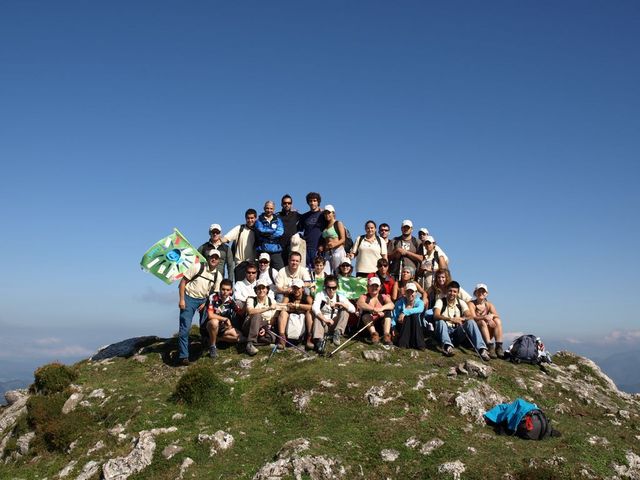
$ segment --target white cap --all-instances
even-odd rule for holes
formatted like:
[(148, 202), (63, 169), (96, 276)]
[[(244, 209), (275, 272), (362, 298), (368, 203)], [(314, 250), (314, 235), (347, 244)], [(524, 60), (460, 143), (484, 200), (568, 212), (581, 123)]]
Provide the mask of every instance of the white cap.
[(349, 264), (347, 265), (352, 266), (350, 258), (347, 257), (346, 256), (340, 264), (340, 266), (344, 265), (345, 264)]
[(257, 280), (254, 288), (259, 286), (263, 286), (268, 287), (269, 285), (269, 284), (265, 278), (261, 278)]
[(424, 235), (429, 235), (429, 232), (427, 228), (423, 227), (419, 229), (419, 233), (426, 234)]
[(435, 243), (435, 239), (431, 236), (427, 236), (424, 240), (426, 242), (428, 242)]
[(264, 252), (260, 254), (258, 260), (265, 260), (270, 261), (270, 255), (268, 253)]
[(405, 286), (405, 290), (411, 290), (415, 292), (417, 289), (416, 284), (412, 282), (410, 282)]
[(489, 293), (487, 285), (483, 283), (479, 283), (475, 286), (474, 293), (478, 290), (482, 288), (483, 289), (487, 292), (487, 294)]
[(368, 285), (376, 285), (380, 286), (381, 285), (381, 281), (380, 280), (377, 276), (374, 276), (368, 279)]
[(304, 281), (298, 278), (296, 278), (292, 280), (291, 286), (294, 287), (303, 288), (304, 286)]
[(402, 227), (409, 226), (409, 227), (413, 227), (413, 224), (411, 220), (407, 219), (404, 219), (402, 223)]
[(335, 207), (334, 209), (333, 205), (329, 204), (330, 205), (326, 205), (323, 210), (325, 211), (329, 211), (335, 213)]
[(221, 257), (219, 250), (218, 250), (214, 248), (214, 249), (209, 250), (208, 255), (208, 257), (215, 255), (219, 258)]
[(217, 230), (221, 232), (222, 230), (220, 225), (218, 224), (211, 224), (209, 228), (209, 232), (214, 231), (212, 230)]

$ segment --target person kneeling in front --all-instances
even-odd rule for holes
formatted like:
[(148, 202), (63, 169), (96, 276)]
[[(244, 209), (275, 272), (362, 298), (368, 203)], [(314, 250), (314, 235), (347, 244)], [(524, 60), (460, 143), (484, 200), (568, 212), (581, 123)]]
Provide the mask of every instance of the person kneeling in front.
[(355, 308), (351, 302), (345, 297), (337, 294), (338, 282), (337, 278), (333, 275), (326, 275), (324, 282), (324, 290), (316, 295), (312, 308), (312, 312), (314, 316), (313, 331), (313, 339), (317, 352), (322, 354), (321, 341), (327, 333), (332, 333), (332, 343), (337, 346), (341, 343), (340, 337), (344, 332), (347, 325), (349, 313), (355, 313)]
[(453, 356), (454, 352), (453, 348), (455, 344), (459, 345), (466, 340), (471, 343), (484, 361), (489, 361), (490, 357), (488, 353), (487, 348), (477, 324), (471, 317), (472, 313), (466, 303), (458, 299), (460, 287), (459, 283), (455, 281), (451, 281), (447, 286), (447, 297), (436, 301), (434, 307), (434, 318), (436, 322), (435, 328), (436, 334), (442, 344), (443, 352), (444, 356)]
[(275, 313), (281, 309), (281, 305), (272, 300), (268, 295), (269, 287), (265, 279), (261, 279), (256, 282), (255, 289), (256, 296), (247, 297), (246, 308), (247, 315), (242, 326), (242, 334), (247, 337), (246, 349), (246, 353), (251, 356), (255, 355), (258, 351), (255, 345), (258, 341), (258, 337), (267, 330), (273, 324)]

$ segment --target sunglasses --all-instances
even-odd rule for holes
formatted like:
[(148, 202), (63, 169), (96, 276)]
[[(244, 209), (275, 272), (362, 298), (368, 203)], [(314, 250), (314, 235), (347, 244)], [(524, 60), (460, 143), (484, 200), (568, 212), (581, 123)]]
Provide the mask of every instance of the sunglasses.
[(326, 288), (325, 286), (326, 290), (337, 290), (337, 286), (326, 286)]
[(257, 274), (257, 272), (255, 271), (247, 271), (246, 273), (247, 275), (251, 274), (254, 275), (252, 274)]
[(290, 205), (293, 203), (290, 201), (286, 202), (282, 202), (283, 205)]
[(271, 262), (267, 260), (266, 260), (260, 260), (259, 263), (262, 264), (267, 264)]

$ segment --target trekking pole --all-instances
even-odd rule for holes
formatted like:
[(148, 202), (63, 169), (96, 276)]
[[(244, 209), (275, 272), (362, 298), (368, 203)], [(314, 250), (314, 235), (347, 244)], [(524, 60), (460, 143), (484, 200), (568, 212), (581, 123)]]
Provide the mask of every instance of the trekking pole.
[(482, 362), (486, 362), (485, 361), (480, 354), (474, 343), (471, 340), (465, 328), (464, 329), (464, 324), (460, 326), (463, 330), (468, 341), (472, 346), (478, 356), (481, 360)]
[(284, 337), (279, 335), (272, 331), (270, 332), (278, 338), (283, 340), (284, 342), (298, 351), (302, 353), (306, 356), (310, 355), (305, 351), (299, 347), (295, 345), (289, 341)]
[(359, 330), (352, 336), (334, 350), (328, 354), (329, 358), (346, 345), (360, 333), (366, 329), (374, 323), (374, 320), (371, 320), (371, 321)]
[(277, 345), (274, 345), (268, 358), (266, 363), (268, 363), (273, 356), (277, 351)]

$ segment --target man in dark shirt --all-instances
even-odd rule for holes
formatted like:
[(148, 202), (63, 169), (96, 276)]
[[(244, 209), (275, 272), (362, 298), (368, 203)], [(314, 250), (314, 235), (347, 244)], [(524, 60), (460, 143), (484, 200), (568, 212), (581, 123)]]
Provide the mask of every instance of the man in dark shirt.
[(319, 242), (322, 235), (322, 232), (325, 227), (325, 222), (322, 209), (320, 207), (321, 197), (319, 193), (311, 192), (306, 195), (306, 201), (310, 208), (309, 211), (302, 214), (298, 225), (298, 230), (303, 232), (303, 237), (306, 243), (306, 264), (309, 269), (313, 269), (313, 260), (316, 256)]
[(288, 264), (288, 259), (291, 246), (291, 237), (298, 232), (298, 224), (301, 214), (292, 208), (292, 198), (289, 194), (285, 194), (281, 200), (281, 204), (282, 210), (277, 214), (284, 226), (284, 233), (280, 240), (280, 244), (282, 247), (282, 256), (284, 264)]

